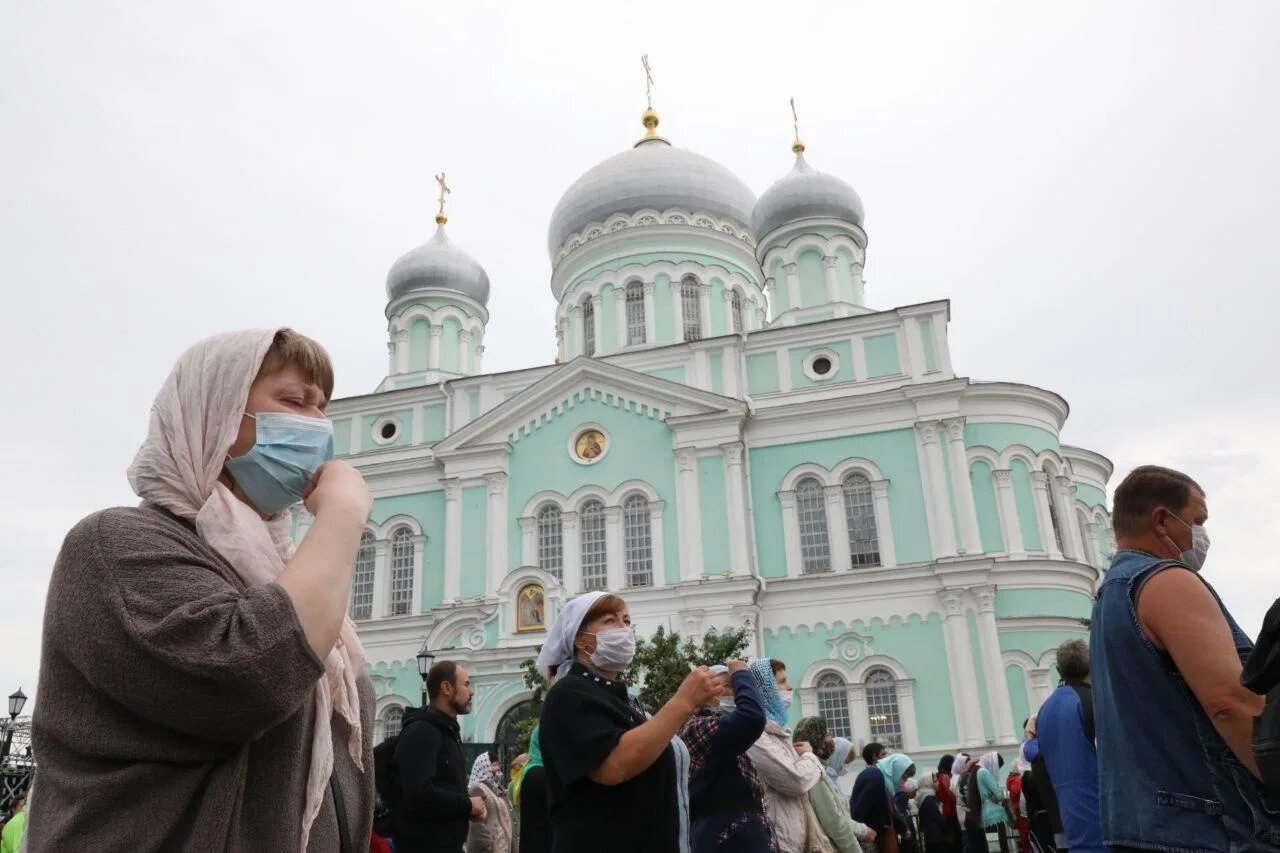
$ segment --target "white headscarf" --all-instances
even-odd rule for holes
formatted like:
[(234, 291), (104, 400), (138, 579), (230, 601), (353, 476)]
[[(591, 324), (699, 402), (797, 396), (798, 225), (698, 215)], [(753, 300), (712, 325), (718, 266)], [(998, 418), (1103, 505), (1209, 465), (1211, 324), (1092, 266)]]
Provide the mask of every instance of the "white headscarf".
[(575, 659), (574, 642), (577, 633), (585, 616), (595, 602), (607, 593), (595, 591), (580, 595), (565, 604), (548, 630), (547, 639), (538, 656), (536, 664), (538, 671), (544, 678), (552, 679), (551, 669), (556, 668), (558, 677), (562, 677), (567, 668), (565, 664), (571, 663)]
[(936, 795), (936, 772), (928, 772), (911, 781), (917, 781), (917, 788), (915, 794), (915, 802), (918, 808), (923, 806), (925, 800)]
[(998, 776), (1000, 768), (999, 752), (994, 751), (990, 751), (979, 758), (978, 763), (981, 768), (985, 769), (994, 776)]
[(469, 782), (469, 786), (475, 786), (485, 783), (494, 783), (494, 778), (491, 766), (491, 760), (488, 752), (483, 752), (475, 760), (472, 767)]
[[(248, 587), (273, 582), (294, 553), (288, 512), (266, 521), (218, 480), (228, 453), (238, 434), (251, 386), (278, 329), (228, 333), (208, 338), (192, 346), (179, 358), (153, 403), (148, 434), (128, 471), (129, 483), (144, 503), (159, 506), (194, 522), (200, 538), (224, 557)], [(352, 622), (345, 617), (337, 642), (324, 661), (325, 672), (314, 690), (315, 714), (299, 850), (307, 849), (310, 829), (320, 809), (332, 773), (334, 753), (330, 720), (335, 712), (348, 724), (347, 750), (359, 769), (364, 770), (358, 679), (366, 659)]]

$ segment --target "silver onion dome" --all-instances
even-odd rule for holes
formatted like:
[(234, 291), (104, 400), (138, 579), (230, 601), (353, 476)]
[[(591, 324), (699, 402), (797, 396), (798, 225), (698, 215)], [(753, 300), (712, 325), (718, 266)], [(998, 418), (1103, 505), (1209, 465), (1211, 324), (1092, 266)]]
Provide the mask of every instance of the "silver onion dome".
[(747, 227), (756, 198), (747, 185), (725, 167), (699, 154), (673, 147), (666, 140), (651, 134), (630, 149), (607, 159), (586, 172), (566, 190), (553, 212), (548, 232), (548, 249), (554, 264), (559, 247), (571, 236), (592, 223), (601, 223), (615, 213), (633, 214), (646, 208), (662, 212), (673, 208), (730, 219)]
[(429, 290), (455, 291), (487, 307), (490, 290), (489, 278), (481, 265), (449, 240), (441, 222), (431, 240), (401, 256), (391, 267), (387, 277), (386, 287), (389, 301), (412, 291)]
[(797, 142), (796, 161), (792, 170), (767, 190), (755, 205), (751, 222), (756, 238), (762, 240), (775, 229), (788, 223), (807, 218), (831, 218), (862, 226), (864, 218), (862, 201), (852, 186), (838, 177), (814, 170), (803, 157), (803, 145)]

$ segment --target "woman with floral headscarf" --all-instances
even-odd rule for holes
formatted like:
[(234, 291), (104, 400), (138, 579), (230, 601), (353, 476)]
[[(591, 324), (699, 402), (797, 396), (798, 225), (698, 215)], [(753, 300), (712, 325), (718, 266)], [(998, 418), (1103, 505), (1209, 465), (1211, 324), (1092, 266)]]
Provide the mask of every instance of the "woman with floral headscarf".
[[(807, 798), (822, 831), (838, 853), (861, 853), (861, 842), (875, 842), (876, 832), (866, 825), (851, 819), (847, 805), (831, 780), (825, 775), (808, 791)], [(809, 744), (814, 754), (821, 759), (828, 759), (834, 752), (835, 740), (828, 731), (826, 721), (820, 717), (806, 717), (799, 721), (793, 735), (795, 741)]]
[[(197, 343), (179, 358), (152, 405), (148, 434), (127, 475), (142, 504), (91, 514), (68, 534), (54, 568), (47, 595), (39, 693), (32, 734), (41, 770), (27, 829), (31, 851), (165, 849), (335, 851), (370, 839), (373, 804), (371, 736), (374, 700), (361, 645), (346, 610), (358, 544), (371, 510), (371, 495), (359, 472), (333, 457), (332, 425), (324, 416), (333, 388), (333, 367), (320, 345), (286, 328), (223, 334)], [(294, 549), (289, 508), (301, 501), (315, 519), (305, 540)]]
[(486, 815), (483, 821), (471, 823), (467, 836), (466, 853), (515, 853), (517, 846), (510, 809), (493, 772), (494, 762), (487, 751), (476, 758), (471, 771), (468, 788), (468, 796), (481, 798), (484, 802)]
[(787, 680), (785, 663), (767, 658), (757, 658), (748, 666), (762, 697), (767, 719), (764, 731), (747, 753), (765, 785), (765, 807), (767, 815), (774, 827), (780, 853), (805, 853), (807, 830), (805, 805), (806, 795), (824, 776), (824, 767), (807, 742), (794, 746), (785, 726), (792, 693)]

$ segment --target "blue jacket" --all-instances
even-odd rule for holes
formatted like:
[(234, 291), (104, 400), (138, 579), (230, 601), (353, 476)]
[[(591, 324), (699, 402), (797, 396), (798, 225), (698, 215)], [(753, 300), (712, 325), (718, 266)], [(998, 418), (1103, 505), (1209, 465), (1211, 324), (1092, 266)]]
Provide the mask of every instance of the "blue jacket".
[(891, 823), (890, 803), (885, 782), (885, 774), (877, 767), (872, 765), (863, 770), (856, 778), (850, 800), (851, 815), (856, 820), (867, 825), (878, 833)]
[(1092, 734), (1092, 696), (1089, 686), (1082, 684), (1063, 684), (1045, 701), (1037, 715), (1037, 732), (1040, 750), (1051, 779), (1069, 849), (1088, 853), (1104, 851), (1098, 796), (1098, 763), (1096, 746)]

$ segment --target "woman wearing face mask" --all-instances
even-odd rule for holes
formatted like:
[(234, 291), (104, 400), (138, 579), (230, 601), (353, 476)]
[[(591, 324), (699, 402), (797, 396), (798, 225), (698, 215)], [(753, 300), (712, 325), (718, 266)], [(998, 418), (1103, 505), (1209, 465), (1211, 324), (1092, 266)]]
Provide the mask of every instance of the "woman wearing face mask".
[(785, 725), (792, 697), (785, 666), (781, 661), (759, 657), (748, 666), (763, 697), (767, 721), (764, 732), (750, 749), (748, 754), (764, 782), (766, 812), (774, 828), (781, 853), (802, 853), (806, 848), (806, 794), (824, 777), (824, 767), (807, 742), (794, 746)]
[(555, 853), (608, 849), (613, 853), (663, 851), (688, 850), (687, 751), (675, 736), (695, 710), (720, 696), (722, 681), (704, 666), (691, 671), (673, 697), (649, 720), (635, 708), (618, 676), (631, 664), (635, 651), (635, 639), (626, 602), (612, 594), (596, 592), (581, 595), (566, 604), (551, 627), (537, 662), (540, 673), (555, 681), (546, 696), (540, 720), (540, 738), (546, 774)]
[[(88, 517), (69, 532), (54, 568), (47, 598), (34, 746), (42, 764), (28, 828), (29, 850), (205, 849), (337, 852), (370, 839), (373, 802), (371, 736), (374, 700), (360, 643), (345, 613), (358, 543), (372, 504), (360, 473), (333, 458), (332, 426), (324, 417), (334, 380), (329, 359), (320, 345), (287, 329), (226, 334), (200, 342), (181, 356), (153, 403), (149, 433), (127, 474), (141, 506), (105, 510)], [(296, 551), (290, 539), (289, 506), (302, 500), (315, 521)]]
[(851, 741), (842, 737), (835, 737), (831, 756), (826, 761), (826, 773), (843, 800), (847, 802), (849, 794), (840, 779), (848, 774), (848, 765), (855, 759), (856, 755)]
[[(852, 819), (845, 801), (830, 778), (825, 775), (807, 793), (808, 800), (822, 834), (828, 841), (829, 849), (842, 853), (861, 853), (863, 842), (871, 844), (877, 836), (873, 829)], [(819, 759), (827, 759), (834, 753), (835, 740), (827, 729), (826, 721), (820, 717), (807, 717), (800, 720), (794, 732), (795, 742), (808, 744)], [(814, 850), (814, 840), (812, 831), (808, 846)]]

